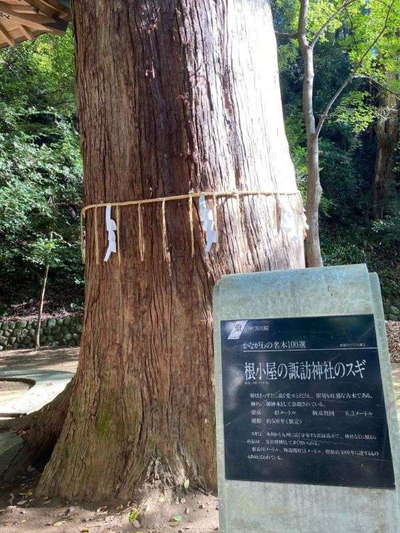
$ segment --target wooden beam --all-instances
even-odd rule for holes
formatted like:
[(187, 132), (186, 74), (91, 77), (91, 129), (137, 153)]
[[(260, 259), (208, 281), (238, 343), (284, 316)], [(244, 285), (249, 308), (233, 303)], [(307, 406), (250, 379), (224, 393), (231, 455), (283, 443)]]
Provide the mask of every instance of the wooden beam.
[(29, 40), (32, 40), (34, 36), (30, 33), (29, 29), (24, 26), (25, 25), (20, 25), (19, 27), (24, 36)]
[(18, 13), (14, 8), (4, 2), (0, 1), (0, 11), (10, 16), (14, 20), (34, 29), (48, 31), (60, 30), (61, 31), (65, 30), (67, 23), (61, 20), (56, 21), (49, 18), (45, 16), (39, 15)]
[(0, 33), (8, 43), (11, 47), (15, 46), (16, 42), (4, 26), (0, 22)]
[(69, 15), (69, 10), (70, 6), (68, 0), (57, 0), (53, 1), (45, 0), (40, 0), (41, 3), (46, 5), (51, 8), (58, 11), (59, 12), (59, 16), (62, 16)]
[(56, 10), (53, 6), (51, 7), (47, 7), (50, 5), (45, 2), (38, 0), (25, 0), (25, 2), (39, 12), (37, 13), (42, 13), (55, 20), (59, 19), (57, 8)]

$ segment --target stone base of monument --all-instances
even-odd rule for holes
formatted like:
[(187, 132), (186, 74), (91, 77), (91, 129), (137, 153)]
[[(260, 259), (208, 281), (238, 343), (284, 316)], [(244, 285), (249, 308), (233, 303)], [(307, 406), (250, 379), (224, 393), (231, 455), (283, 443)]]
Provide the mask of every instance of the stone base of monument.
[(368, 273), (366, 265), (355, 265), (226, 276), (215, 286), (214, 297), (217, 438), (220, 511), (220, 530), (224, 533), (339, 533), (400, 533), (400, 452), (399, 433), (378, 276)]

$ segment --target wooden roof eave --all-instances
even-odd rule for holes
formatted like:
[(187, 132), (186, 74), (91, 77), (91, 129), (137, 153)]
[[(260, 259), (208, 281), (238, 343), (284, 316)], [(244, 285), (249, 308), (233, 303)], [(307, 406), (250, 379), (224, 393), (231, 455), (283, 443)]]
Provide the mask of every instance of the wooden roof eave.
[(0, 0), (0, 47), (13, 46), (22, 41), (35, 38), (42, 33), (54, 33), (58, 34), (62, 33), (66, 30), (70, 17), (70, 13), (67, 8), (69, 5), (69, 0)]

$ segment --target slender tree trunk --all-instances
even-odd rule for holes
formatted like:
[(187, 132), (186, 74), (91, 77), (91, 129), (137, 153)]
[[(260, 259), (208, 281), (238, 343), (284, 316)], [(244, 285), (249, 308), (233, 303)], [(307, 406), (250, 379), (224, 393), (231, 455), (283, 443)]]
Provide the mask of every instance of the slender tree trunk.
[(40, 349), (40, 341), (41, 327), (43, 311), (45, 297), (48, 277), (49, 271), (49, 265), (46, 265), (43, 277), (42, 284), (40, 301), (37, 322), (35, 340), (35, 349), (38, 350)]
[(398, 141), (399, 135), (398, 129), (399, 125), (399, 113), (397, 97), (393, 94), (386, 91), (381, 95), (380, 116), (376, 125), (377, 151), (373, 184), (373, 217), (375, 220), (383, 218), (386, 206), (388, 187), (393, 176), (394, 152)]
[[(79, 365), (68, 413), (60, 437), (39, 484), (38, 493), (94, 500), (106, 498), (132, 499), (133, 491), (149, 480), (174, 486), (189, 478), (191, 486), (216, 487), (215, 466), (211, 292), (215, 281), (225, 273), (304, 267), (302, 202), (297, 194), (223, 199), (218, 206), (219, 247), (206, 254), (197, 209), (194, 214), (195, 254), (192, 258), (188, 202), (166, 203), (166, 213), (169, 262), (164, 259), (160, 205), (143, 207), (145, 258), (141, 263), (138, 245), (138, 216), (135, 207), (120, 208), (120, 261), (115, 253), (108, 263), (96, 264), (94, 214), (90, 212), (87, 219), (85, 318)], [(85, 173), (85, 204), (160, 197), (198, 191), (249, 190), (294, 191), (296, 185), (283, 125), (275, 42), (269, 4), (264, 0), (171, 0), (167, 2), (143, 0), (75, 0), (74, 12), (79, 110)], [(101, 253), (106, 247), (103, 209), (98, 214)]]
[(297, 34), (303, 61), (304, 74), (302, 100), (304, 121), (305, 125), (307, 142), (307, 188), (306, 211), (307, 222), (309, 227), (305, 241), (305, 258), (307, 267), (318, 267), (323, 265), (320, 247), (319, 226), (319, 208), (322, 191), (320, 180), (319, 165), (319, 137), (316, 126), (313, 103), (314, 73), (314, 53), (313, 46), (308, 42), (306, 33), (307, 29), (306, 26), (309, 4), (308, 0), (302, 0), (299, 17), (298, 34)]
[(305, 241), (305, 254), (307, 267), (318, 267), (323, 266), (320, 244), (319, 225), (319, 209), (322, 191), (319, 173), (319, 143), (318, 138), (315, 134), (311, 134), (307, 140), (307, 166), (308, 174), (307, 185), (306, 214), (307, 222), (309, 227)]

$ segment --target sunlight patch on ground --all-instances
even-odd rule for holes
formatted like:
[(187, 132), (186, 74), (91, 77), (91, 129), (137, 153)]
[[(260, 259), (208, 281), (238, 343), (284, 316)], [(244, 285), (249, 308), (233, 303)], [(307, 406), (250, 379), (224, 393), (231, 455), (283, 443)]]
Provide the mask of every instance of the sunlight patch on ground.
[(8, 381), (0, 379), (0, 406), (6, 401), (15, 399), (21, 396), (30, 388), (29, 384), (19, 381)]

